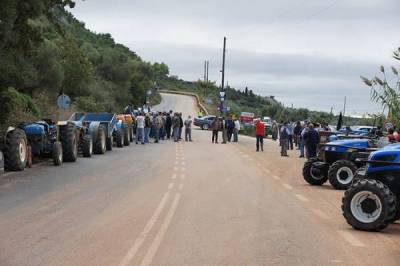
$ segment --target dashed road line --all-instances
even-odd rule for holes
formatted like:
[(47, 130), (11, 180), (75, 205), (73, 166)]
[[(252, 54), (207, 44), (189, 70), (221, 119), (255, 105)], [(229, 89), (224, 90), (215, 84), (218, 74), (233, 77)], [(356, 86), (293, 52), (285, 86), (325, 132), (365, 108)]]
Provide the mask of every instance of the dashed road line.
[(286, 183), (283, 183), (282, 186), (287, 189), (290, 190), (294, 189), (293, 188), (292, 186)]
[(318, 209), (316, 209), (312, 208), (311, 210), (314, 214), (320, 218), (325, 220), (329, 220), (330, 218), (326, 213)]
[(300, 201), (305, 202), (309, 202), (308, 198), (307, 198), (304, 196), (300, 194), (295, 194), (295, 195)]
[(365, 247), (365, 244), (358, 239), (353, 235), (350, 233), (346, 231), (339, 231), (339, 234), (350, 244), (355, 247)]
[(123, 260), (121, 261), (120, 266), (126, 266), (130, 265), (135, 256), (139, 249), (141, 247), (158, 218), (164, 207), (169, 197), (169, 192), (167, 192), (163, 197), (155, 211), (150, 219), (145, 226), (143, 230), (135, 241), (133, 245), (128, 251)]
[(274, 175), (271, 177), (274, 178), (276, 180), (280, 180), (282, 179), (278, 176)]
[(174, 200), (168, 212), (166, 217), (163, 222), (159, 230), (156, 235), (156, 236), (147, 252), (140, 265), (143, 266), (151, 265), (152, 262), (165, 235), (168, 229), (173, 217), (175, 213), (181, 197), (180, 193), (176, 193)]

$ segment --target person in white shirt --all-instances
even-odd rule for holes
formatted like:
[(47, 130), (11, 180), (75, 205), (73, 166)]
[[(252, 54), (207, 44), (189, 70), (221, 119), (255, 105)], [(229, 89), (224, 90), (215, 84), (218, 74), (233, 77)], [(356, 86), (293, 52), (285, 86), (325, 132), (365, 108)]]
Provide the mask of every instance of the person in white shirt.
[(137, 116), (136, 121), (137, 125), (136, 136), (136, 144), (138, 144), (138, 141), (141, 140), (141, 143), (144, 144), (145, 144), (144, 139), (144, 135), (145, 119), (142, 112)]
[(232, 142), (238, 142), (238, 137), (241, 125), (240, 127), (240, 123), (238, 119), (236, 118), (234, 121), (235, 128), (234, 129), (234, 141)]

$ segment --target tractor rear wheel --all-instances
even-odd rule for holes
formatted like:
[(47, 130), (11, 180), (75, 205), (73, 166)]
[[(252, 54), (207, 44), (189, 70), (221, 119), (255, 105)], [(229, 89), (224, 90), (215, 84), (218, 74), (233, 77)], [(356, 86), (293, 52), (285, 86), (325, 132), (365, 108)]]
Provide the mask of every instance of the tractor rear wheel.
[(372, 179), (364, 179), (355, 183), (346, 191), (342, 200), (342, 207), (343, 215), (347, 222), (354, 228), (358, 230), (369, 231), (380, 231), (387, 227), (393, 221), (396, 214), (396, 197), (386, 185), (379, 181)]
[(320, 186), (324, 184), (327, 180), (328, 179), (327, 174), (328, 173), (321, 173), (318, 175), (314, 173), (314, 171), (313, 167), (314, 163), (320, 162), (320, 160), (316, 158), (312, 158), (310, 159), (304, 163), (303, 170), (303, 177), (306, 182), (312, 185)]
[(92, 136), (90, 135), (85, 135), (82, 140), (82, 150), (83, 156), (88, 158), (92, 156), (93, 152), (93, 143)]
[(356, 172), (357, 168), (355, 164), (350, 161), (346, 160), (339, 160), (332, 164), (330, 168), (329, 169), (328, 175), (329, 181), (334, 188), (339, 190), (343, 190), (348, 188), (352, 184), (354, 176)]
[(27, 140), (26, 135), (24, 131), (20, 129), (16, 129), (9, 132), (6, 136), (4, 151), (4, 169), (10, 171), (20, 171), (24, 170), (27, 164), (28, 157)]
[(116, 143), (118, 148), (122, 148), (124, 146), (124, 142), (123, 131), (120, 129), (119, 128), (116, 132)]
[(129, 137), (130, 131), (129, 127), (125, 127), (123, 131), (124, 142), (124, 146), (129, 146), (130, 144), (130, 139)]
[(106, 143), (106, 147), (107, 151), (111, 151), (113, 148), (113, 137), (111, 134), (111, 136), (107, 138)]
[(53, 150), (52, 154), (53, 162), (55, 166), (60, 166), (62, 164), (63, 160), (63, 154), (62, 143), (58, 141), (53, 144)]
[(94, 153), (97, 154), (104, 154), (106, 150), (106, 130), (103, 124), (98, 127), (97, 137), (96, 141), (94, 145)]
[(64, 162), (74, 162), (77, 160), (78, 154), (78, 146), (76, 133), (76, 129), (75, 125), (71, 124), (67, 124), (69, 125), (63, 126), (60, 128), (61, 134), (61, 139), (60, 139), (62, 144), (63, 158)]

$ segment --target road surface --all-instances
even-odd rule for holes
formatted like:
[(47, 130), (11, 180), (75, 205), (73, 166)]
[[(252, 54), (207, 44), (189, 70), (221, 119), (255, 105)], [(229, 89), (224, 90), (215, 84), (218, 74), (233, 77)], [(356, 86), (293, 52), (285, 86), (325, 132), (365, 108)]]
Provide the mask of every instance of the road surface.
[[(394, 224), (382, 233), (368, 233), (355, 231), (347, 225), (341, 215), (340, 204), (342, 192), (333, 190), (329, 186), (313, 187), (306, 185), (301, 177), (301, 167), (304, 162), (292, 153), (290, 158), (280, 158), (277, 144), (267, 140), (264, 153), (255, 153), (254, 148), (254, 139), (241, 136), (239, 144), (212, 144), (210, 131), (193, 130), (194, 142), (177, 144), (169, 141), (148, 145), (133, 145), (87, 159), (82, 157), (76, 163), (55, 167), (49, 162), (36, 166), (21, 173), (6, 174), (0, 177), (0, 265), (205, 265), (400, 265), (400, 225)], [(185, 117), (197, 113), (194, 100), (190, 97), (174, 95), (163, 95), (163, 102), (155, 109), (183, 111)]]

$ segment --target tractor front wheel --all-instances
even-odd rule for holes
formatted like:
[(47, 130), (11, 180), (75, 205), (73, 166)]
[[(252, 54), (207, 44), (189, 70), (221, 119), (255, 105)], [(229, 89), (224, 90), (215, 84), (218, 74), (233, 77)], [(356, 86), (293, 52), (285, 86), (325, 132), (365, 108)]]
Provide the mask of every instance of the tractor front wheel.
[(339, 160), (332, 164), (330, 168), (329, 169), (328, 175), (329, 181), (334, 188), (339, 190), (343, 190), (348, 188), (352, 183), (357, 169), (356, 165), (350, 161), (346, 160)]
[(63, 154), (62, 143), (58, 141), (53, 144), (53, 150), (52, 154), (53, 162), (55, 166), (60, 166), (62, 164), (63, 160)]
[(67, 124), (69, 125), (63, 126), (60, 128), (61, 132), (61, 138), (60, 140), (62, 144), (63, 158), (64, 162), (74, 162), (77, 160), (78, 156), (78, 146), (76, 133), (76, 129), (75, 125), (71, 124)]
[(310, 159), (304, 163), (303, 170), (303, 177), (306, 182), (312, 185), (320, 186), (324, 184), (327, 180), (328, 179), (327, 175), (328, 174), (323, 171), (319, 171), (317, 174), (316, 168), (315, 170), (314, 164), (320, 162), (320, 160), (316, 158), (312, 158)]
[(120, 129), (119, 128), (116, 132), (116, 137), (115, 135), (117, 147), (119, 148), (123, 148), (124, 144), (124, 139), (123, 135), (124, 135), (122, 130)]
[(4, 166), (5, 170), (12, 171), (20, 171), (24, 170), (27, 164), (28, 158), (27, 140), (26, 135), (24, 131), (20, 129), (16, 129), (9, 132), (6, 136), (4, 151)]
[(347, 222), (354, 228), (358, 230), (369, 231), (380, 231), (387, 227), (395, 219), (396, 211), (396, 197), (386, 185), (379, 181), (372, 179), (364, 179), (355, 183), (346, 191), (342, 200), (342, 207), (343, 215)]
[(98, 129), (96, 143), (95, 141), (94, 148), (94, 153), (97, 154), (104, 154), (106, 151), (106, 130), (104, 126), (102, 125), (100, 125)]
[(82, 150), (83, 156), (88, 158), (92, 156), (93, 152), (93, 141), (91, 135), (85, 135), (82, 140)]

